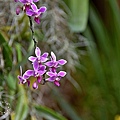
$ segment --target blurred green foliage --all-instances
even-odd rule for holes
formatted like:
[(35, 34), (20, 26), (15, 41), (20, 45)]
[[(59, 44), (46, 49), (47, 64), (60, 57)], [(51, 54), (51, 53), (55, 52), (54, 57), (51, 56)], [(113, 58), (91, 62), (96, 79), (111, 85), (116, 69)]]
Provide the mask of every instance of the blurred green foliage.
[[(32, 87), (27, 87), (27, 85), (22, 85), (18, 84), (17, 74), (21, 74), (19, 72), (19, 66), (22, 66), (24, 71), (25, 70), (31, 67), (27, 61), (28, 56), (33, 55), (34, 47), (33, 42), (31, 39), (31, 32), (29, 26), (29, 22), (27, 16), (23, 15), (19, 16), (16, 16), (13, 11), (10, 13), (14, 14), (10, 16), (2, 16), (0, 25), (0, 90), (5, 92), (10, 96), (6, 96), (11, 105), (11, 113), (8, 119), (15, 120), (43, 120), (41, 119), (50, 120), (115, 120), (120, 120), (120, 32), (120, 12), (119, 5), (120, 1), (114, 0), (88, 1), (90, 0), (62, 0), (62, 3), (58, 0), (48, 1), (42, 0), (41, 2), (47, 6), (48, 6), (48, 12), (51, 13), (55, 9), (58, 15), (55, 19), (57, 21), (50, 21), (49, 17), (43, 17), (46, 21), (39, 26), (35, 25), (35, 36), (39, 43), (40, 48), (44, 51), (45, 50), (50, 51), (50, 49), (55, 50), (58, 46), (61, 51), (65, 45), (64, 50), (71, 49), (60, 56), (68, 58), (68, 64), (76, 68), (74, 73), (72, 67), (68, 67), (64, 68), (68, 71), (68, 76), (66, 80), (61, 81), (61, 87), (57, 88), (51, 84), (41, 85), (39, 90), (33, 90)], [(67, 32), (62, 36), (66, 35), (64, 45), (60, 47), (61, 43), (56, 41), (52, 43), (51, 37), (54, 30), (54, 37), (62, 39), (60, 35), (63, 31)], [(70, 64), (73, 62), (69, 62), (72, 58), (77, 57), (76, 54), (80, 57), (80, 65)], [(49, 27), (48, 23), (49, 22), (50, 26), (57, 27), (61, 25), (64, 29), (60, 29), (61, 33), (60, 33), (58, 28), (56, 31)], [(13, 15), (15, 19), (15, 21), (13, 25), (9, 18)], [(79, 45), (77, 38), (81, 38), (84, 43)], [(87, 51), (87, 55), (81, 56), (82, 51)], [(59, 24), (58, 20), (62, 21), (66, 22), (63, 24)], [(2, 2), (1, 6), (5, 4), (7, 2)], [(61, 15), (64, 18), (56, 18)], [(74, 45), (70, 48), (69, 43), (70, 44)], [(75, 48), (73, 50), (73, 46), (79, 46)], [(68, 56), (69, 53), (74, 56)], [(32, 77), (31, 82), (35, 80)], [(4, 97), (0, 93), (0, 97)], [(55, 5), (59, 5), (56, 8)], [(68, 38), (71, 38), (69, 42)], [(2, 17), (5, 19), (3, 21)], [(68, 25), (70, 27), (65, 27)], [(49, 41), (46, 40), (49, 38)], [(13, 5), (16, 3), (12, 3)], [(54, 8), (51, 10), (50, 8)], [(86, 44), (85, 46), (82, 44)]]
[(71, 0), (67, 1), (69, 0), (64, 0), (68, 6), (71, 12), (71, 14), (69, 18), (68, 19), (69, 25), (71, 30), (75, 32), (83, 32), (85, 29), (87, 25), (88, 18), (89, 6), (89, 0), (83, 0), (85, 1), (81, 0)]

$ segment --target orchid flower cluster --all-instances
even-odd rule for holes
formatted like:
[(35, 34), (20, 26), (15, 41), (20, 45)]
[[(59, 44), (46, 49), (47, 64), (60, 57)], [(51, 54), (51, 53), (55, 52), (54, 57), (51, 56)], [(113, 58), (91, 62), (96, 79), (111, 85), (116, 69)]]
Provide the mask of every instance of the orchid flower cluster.
[(31, 17), (32, 15), (34, 17), (34, 21), (38, 24), (40, 23), (40, 18), (38, 17), (41, 17), (42, 13), (43, 13), (48, 9), (44, 6), (43, 6), (38, 9), (34, 2), (38, 2), (40, 0), (14, 0), (15, 2), (19, 2), (23, 4), (22, 8), (19, 6), (18, 5), (16, 9), (16, 13), (18, 16), (22, 9), (26, 14), (26, 15)]
[[(27, 83), (29, 87), (31, 82), (29, 78), (31, 77), (35, 77), (36, 79), (32, 85), (32, 86), (34, 89), (38, 89), (38, 85), (41, 84), (48, 82), (52, 82), (53, 83), (57, 86), (60, 86), (60, 82), (61, 78), (63, 78), (66, 74), (66, 72), (64, 71), (59, 71), (58, 68), (59, 68), (68, 62), (64, 59), (56, 60), (56, 56), (52, 51), (50, 56), (49, 58), (49, 54), (46, 52), (42, 54), (41, 55), (41, 50), (36, 46), (36, 42), (34, 36), (34, 32), (32, 26), (32, 22), (31, 18), (32, 16), (34, 17), (34, 21), (39, 24), (40, 22), (39, 16), (40, 18), (42, 14), (43, 13), (48, 9), (44, 6), (43, 6), (38, 9), (34, 2), (38, 2), (40, 0), (14, 0), (15, 2), (19, 2), (23, 4), (22, 9), (26, 14), (29, 18), (30, 22), (30, 26), (32, 33), (32, 38), (34, 42), (35, 46), (35, 55), (37, 56), (31, 56), (27, 59), (32, 63), (33, 69), (29, 70), (28, 70), (22, 74), (22, 70), (21, 66), (20, 69), (21, 75), (18, 75), (19, 83), (23, 84)], [(16, 10), (16, 13), (18, 16), (21, 10), (21, 9), (19, 5)]]
[(63, 65), (67, 63), (67, 61), (63, 59), (57, 60), (56, 61), (56, 56), (52, 51), (51, 54), (50, 59), (48, 59), (48, 55), (50, 55), (46, 52), (41, 55), (41, 50), (37, 47), (36, 46), (35, 53), (36, 56), (31, 56), (27, 59), (32, 63), (33, 69), (34, 70), (27, 70), (22, 76), (22, 68), (21, 71), (21, 75), (18, 75), (18, 78), (22, 84), (28, 83), (28, 87), (30, 85), (30, 81), (29, 78), (33, 76), (33, 77), (37, 78), (36, 79), (32, 86), (34, 89), (38, 89), (38, 85), (42, 82), (42, 80), (45, 82), (53, 82), (56, 86), (60, 86), (60, 82), (61, 78), (63, 78), (66, 74), (66, 72), (64, 71), (58, 71), (58, 67), (59, 68)]

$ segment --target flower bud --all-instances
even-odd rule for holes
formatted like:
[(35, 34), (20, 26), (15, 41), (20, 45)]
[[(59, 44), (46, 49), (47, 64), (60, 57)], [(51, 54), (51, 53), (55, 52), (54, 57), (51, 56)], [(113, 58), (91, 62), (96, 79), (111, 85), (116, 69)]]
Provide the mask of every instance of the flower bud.
[(16, 13), (18, 16), (21, 10), (20, 6), (17, 6), (16, 11)]
[(33, 84), (33, 89), (38, 89), (38, 83), (37, 85), (36, 80)]

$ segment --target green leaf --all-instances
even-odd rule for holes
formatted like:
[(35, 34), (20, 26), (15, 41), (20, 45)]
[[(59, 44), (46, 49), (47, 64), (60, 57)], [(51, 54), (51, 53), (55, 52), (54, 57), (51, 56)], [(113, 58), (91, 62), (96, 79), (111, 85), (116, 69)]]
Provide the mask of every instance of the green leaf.
[(36, 110), (40, 113), (40, 115), (46, 119), (53, 120), (67, 120), (67, 119), (58, 113), (49, 108), (48, 108), (44, 106), (39, 106), (35, 105)]
[(12, 76), (13, 75), (9, 73), (7, 77), (6, 78), (7, 85), (8, 85), (10, 89), (15, 90), (16, 90), (16, 79)]
[(85, 30), (87, 23), (88, 19), (89, 5), (89, 0), (65, 0), (67, 4), (70, 9), (72, 14), (71, 15), (69, 18), (69, 25), (72, 31), (75, 32), (83, 32)]
[(21, 49), (22, 49), (20, 44), (18, 43), (17, 42), (16, 47), (17, 52), (18, 62), (22, 61), (22, 54)]
[(5, 42), (6, 44), (6, 40), (0, 30), (0, 45), (4, 44)]
[(5, 63), (5, 68), (10, 71), (12, 67), (12, 51), (10, 47), (7, 43), (4, 43), (3, 46), (3, 56)]
[(26, 120), (26, 119), (28, 112), (28, 102), (27, 98), (23, 85), (19, 85), (18, 88), (20, 89), (18, 89), (21, 94), (20, 95), (20, 96), (17, 101), (17, 104), (15, 112), (15, 120)]
[(0, 70), (0, 92), (2, 87), (2, 86), (4, 79), (4, 75)]
[(58, 90), (54, 88), (54, 90), (52, 91), (55, 96), (56, 99), (58, 103), (61, 107), (71, 119), (72, 120), (82, 120), (80, 116), (78, 116), (74, 109), (63, 97), (59, 92)]

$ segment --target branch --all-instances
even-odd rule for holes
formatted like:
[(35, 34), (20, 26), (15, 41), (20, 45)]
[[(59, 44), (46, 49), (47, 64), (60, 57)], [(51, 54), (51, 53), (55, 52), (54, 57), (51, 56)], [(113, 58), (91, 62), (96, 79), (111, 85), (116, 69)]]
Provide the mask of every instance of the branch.
[(30, 24), (30, 28), (32, 33), (32, 39), (34, 43), (34, 47), (36, 48), (38, 41), (37, 42), (34, 36), (34, 33), (32, 20), (30, 16), (28, 16)]

